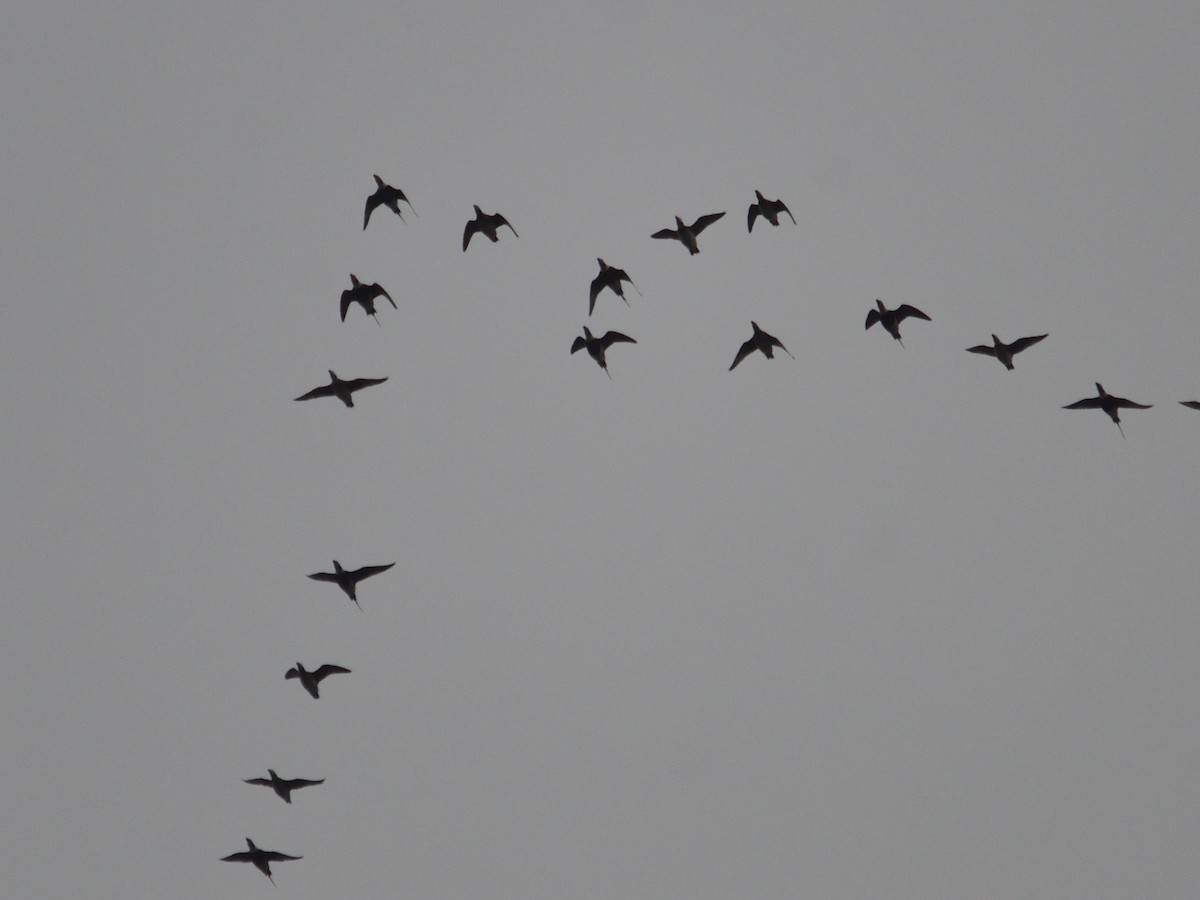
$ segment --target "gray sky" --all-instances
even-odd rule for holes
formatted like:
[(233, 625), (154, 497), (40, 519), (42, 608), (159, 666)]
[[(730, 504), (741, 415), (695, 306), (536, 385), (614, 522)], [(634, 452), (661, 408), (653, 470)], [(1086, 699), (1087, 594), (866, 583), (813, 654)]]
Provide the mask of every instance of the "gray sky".
[[(277, 896), (253, 868), (218, 862), (245, 838), (305, 858), (274, 867), (280, 895), (420, 898), (1193, 897), (1199, 877), (1196, 565), (1200, 416), (1175, 401), (1200, 398), (1198, 7), (1190, 3), (857, 4), (505, 4), (106, 4), (17, 4), (0, 16), (0, 94), (5, 108), (0, 492), (7, 601), (0, 637), (0, 868), (11, 897)], [(351, 273), (384, 284), (401, 308), (338, 321), (337, 300)], [(397, 566), (360, 586), (361, 614), (332, 586), (307, 580), (333, 560)], [(347, 409), (332, 399), (293, 404), (332, 368), (344, 377), (390, 376)], [(905, 349), (862, 321), (875, 298), (920, 306), (934, 321), (905, 323)], [(1123, 415), (1126, 441), (1100, 411), (1063, 412), (1096, 383), (1155, 408)], [(607, 292), (585, 317), (597, 255), (627, 270), (644, 293), (625, 305)], [(570, 343), (585, 322), (637, 338), (610, 351), (611, 381)], [(648, 236), (674, 220), (724, 210), (695, 255)], [(507, 216), (521, 236), (459, 249), (473, 203)], [(375, 172), (406, 191), (420, 215), (360, 217)], [(753, 358), (726, 372), (754, 318), (799, 357)], [(242, 780), (267, 771), (326, 780), (288, 805)], [(315, 702), (282, 675), (296, 661), (347, 665)], [(1010, 371), (963, 348), (1049, 331)], [(787, 202), (800, 224), (744, 229), (755, 188)]]

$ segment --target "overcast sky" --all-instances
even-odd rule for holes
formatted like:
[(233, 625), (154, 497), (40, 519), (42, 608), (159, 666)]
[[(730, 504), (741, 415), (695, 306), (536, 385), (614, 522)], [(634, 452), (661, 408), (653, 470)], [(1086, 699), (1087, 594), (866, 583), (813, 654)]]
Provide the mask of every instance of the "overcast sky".
[[(0, 524), (6, 592), (0, 640), (0, 868), (7, 897), (401, 897), (425, 900), (714, 900), (797, 897), (1194, 897), (1200, 878), (1200, 607), (1197, 603), (1200, 415), (1176, 401), (1200, 398), (1200, 91), (1200, 8), (1193, 3), (615, 3), (25, 3), (0, 12), (0, 98), (4, 99)], [(335, 586), (306, 579), (332, 562), (398, 565), (360, 586), (361, 613)], [(337, 317), (350, 272), (387, 288), (400, 309)], [(1100, 410), (1063, 411), (1099, 383), (1152, 409), (1122, 415), (1126, 439)], [(346, 408), (333, 398), (294, 403), (333, 369), (344, 378), (388, 376)], [(933, 320), (904, 323), (904, 347), (863, 321), (875, 300), (921, 307)], [(304, 859), (273, 866), (278, 892), (251, 866), (222, 863), (246, 838)], [(643, 293), (586, 304), (598, 256), (628, 271)], [(570, 344), (584, 324), (636, 338), (609, 350), (610, 378)], [(520, 235), (460, 244), (473, 204), (504, 214)], [(793, 351), (727, 369), (754, 320)], [(383, 207), (360, 226), (374, 172), (409, 195), (404, 223)], [(694, 257), (653, 231), (722, 210)], [(348, 666), (313, 700), (283, 673), (296, 662)], [(327, 781), (283, 801), (241, 781), (267, 771)], [(755, 189), (786, 201), (799, 224), (744, 226)], [(963, 350), (1049, 332), (1014, 368)]]

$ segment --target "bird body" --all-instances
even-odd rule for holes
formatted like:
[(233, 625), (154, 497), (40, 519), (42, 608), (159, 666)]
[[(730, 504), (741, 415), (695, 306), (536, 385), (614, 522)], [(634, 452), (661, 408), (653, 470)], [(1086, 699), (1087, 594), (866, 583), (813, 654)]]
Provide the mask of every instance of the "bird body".
[(1108, 394), (1098, 381), (1095, 385), (1099, 395), (1092, 398), (1086, 398), (1064, 406), (1063, 409), (1074, 409), (1097, 408), (1102, 409), (1112, 420), (1117, 426), (1122, 436), (1124, 436), (1119, 417), (1119, 409), (1123, 408), (1136, 409), (1147, 409), (1153, 407)]
[(780, 213), (786, 212), (795, 225), (796, 220), (782, 200), (771, 200), (765, 197), (760, 191), (756, 190), (756, 202), (748, 208), (748, 232), (752, 232), (753, 226), (756, 219), (760, 215), (764, 218), (773, 226), (778, 226)]
[(263, 850), (257, 847), (251, 839), (247, 837), (246, 841), (249, 849), (223, 857), (221, 861), (242, 862), (251, 863), (268, 878), (274, 886), (273, 877), (270, 868), (270, 862), (297, 860), (304, 858), (300, 856), (292, 856), (276, 851)]
[(356, 594), (357, 583), (367, 578), (385, 571), (393, 567), (395, 563), (383, 565), (365, 566), (355, 570), (345, 570), (338, 561), (334, 559), (333, 564), (335, 569), (333, 573), (321, 572), (310, 574), (309, 578), (316, 580), (332, 582), (338, 585), (361, 610)]
[(656, 239), (671, 239), (680, 241), (688, 250), (690, 255), (695, 255), (699, 253), (697, 237), (704, 229), (724, 216), (725, 212), (700, 216), (692, 225), (685, 225), (680, 217), (675, 216), (676, 228), (672, 229), (668, 228), (659, 230), (651, 236)]
[(345, 321), (348, 310), (353, 303), (359, 303), (367, 314), (373, 317), (379, 325), (374, 303), (375, 299), (381, 296), (387, 299), (395, 309), (399, 309), (387, 291), (377, 283), (364, 284), (351, 272), (352, 287), (343, 291), (340, 300), (340, 311), (341, 321)]
[(745, 358), (756, 350), (761, 351), (769, 360), (774, 358), (774, 348), (778, 347), (794, 359), (795, 358), (778, 339), (761, 329), (756, 322), (752, 321), (753, 332), (751, 338), (742, 344), (729, 369), (730, 372)]
[(294, 399), (296, 401), (302, 401), (325, 396), (334, 396), (341, 400), (347, 407), (354, 407), (352, 394), (358, 390), (385, 382), (389, 378), (363, 378), (348, 380), (341, 380), (333, 370), (328, 370), (331, 380), (330, 384), (316, 388)]
[(290, 796), (292, 791), (305, 787), (323, 784), (324, 779), (312, 780), (299, 778), (293, 779), (280, 778), (273, 769), (269, 769), (269, 778), (262, 778), (244, 779), (245, 783), (256, 785), (268, 786), (272, 788), (276, 794), (289, 804), (292, 802)]
[(576, 337), (571, 347), (571, 355), (582, 349), (586, 349), (588, 353), (611, 378), (611, 374), (608, 371), (605, 355), (607, 349), (613, 344), (619, 342), (638, 343), (632, 338), (619, 332), (609, 331), (603, 336), (594, 336), (586, 326), (583, 329), (585, 335)]
[(474, 205), (475, 217), (466, 224), (463, 239), (463, 249), (465, 253), (472, 236), (477, 232), (482, 233), (494, 243), (499, 241), (497, 232), (499, 227), (504, 226), (509, 227), (515, 237), (519, 237), (515, 230), (505, 217), (499, 213), (491, 214), (485, 214), (478, 205)]
[(299, 679), (300, 683), (314, 699), (319, 699), (319, 683), (330, 675), (340, 673), (351, 673), (349, 669), (333, 664), (325, 664), (312, 671), (306, 670), (301, 663), (297, 662), (295, 667), (289, 669), (285, 675), (285, 680), (292, 679)]
[(641, 296), (641, 292), (624, 270), (609, 265), (601, 258), (597, 258), (600, 268), (600, 272), (591, 283), (589, 295), (589, 316), (592, 314), (597, 297), (604, 288), (609, 288), (628, 304), (623, 290), (622, 281), (628, 281)]
[(887, 309), (880, 299), (876, 299), (877, 308), (869, 311), (864, 328), (869, 329), (877, 322), (881, 323), (884, 329), (903, 345), (899, 329), (900, 322), (909, 317), (913, 317), (931, 321), (929, 316), (915, 307), (905, 304), (900, 306), (893, 310)]
[(1047, 334), (1021, 338), (1009, 344), (1003, 343), (996, 335), (992, 333), (993, 346), (982, 345), (966, 348), (968, 352), (991, 356), (997, 359), (1009, 370), (1013, 370), (1013, 356), (1046, 338)]
[(404, 220), (398, 201), (403, 201), (409, 204), (411, 210), (412, 205), (402, 190), (386, 184), (378, 175), (373, 175), (378, 189), (366, 199), (363, 229), (366, 229), (373, 210), (380, 205), (385, 206), (393, 211), (403, 222)]

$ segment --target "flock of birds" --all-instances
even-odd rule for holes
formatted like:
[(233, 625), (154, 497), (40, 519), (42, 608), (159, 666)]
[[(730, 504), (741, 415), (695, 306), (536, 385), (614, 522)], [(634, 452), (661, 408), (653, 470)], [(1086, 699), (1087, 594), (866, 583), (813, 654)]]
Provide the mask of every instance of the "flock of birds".
[[(930, 315), (907, 303), (890, 310), (878, 298), (866, 316), (865, 329), (878, 325), (904, 347), (899, 326), (908, 319), (932, 321)], [(340, 294), (340, 318), (344, 322), (351, 307), (357, 304), (380, 325), (375, 304), (381, 296), (398, 309), (394, 300), (379, 283), (365, 284), (351, 273), (351, 286)], [(295, 398), (298, 402), (323, 397), (335, 397), (348, 407), (354, 407), (353, 393), (386, 382), (388, 377), (343, 379), (329, 369), (330, 381)], [(627, 272), (598, 257), (599, 271), (589, 286), (588, 316), (592, 316), (598, 296), (607, 288), (628, 305), (623, 285), (627, 283), (641, 296), (641, 292)], [(311, 573), (311, 579), (334, 583), (360, 608), (356, 586), (363, 580), (391, 569), (396, 563), (364, 566), (350, 571), (334, 560), (334, 571)], [(700, 216), (689, 225), (676, 215), (674, 228), (664, 228), (650, 235), (655, 239), (679, 241), (691, 255), (699, 254), (698, 236), (726, 215), (725, 211)], [(585, 325), (581, 336), (576, 336), (569, 349), (572, 355), (583, 349), (609, 375), (606, 353), (616, 343), (637, 343), (634, 338), (613, 330), (597, 336)], [(1044, 340), (1048, 334), (1028, 336), (1006, 343), (992, 333), (992, 343), (966, 347), (967, 352), (993, 357), (1012, 371), (1015, 356)], [(464, 253), (477, 233), (495, 243), (500, 240), (499, 229), (507, 227), (516, 238), (520, 235), (501, 213), (488, 214), (475, 204), (474, 217), (465, 224), (462, 243)], [(401, 202), (416, 214), (406, 194), (375, 175), (376, 189), (366, 200), (362, 229), (366, 230), (375, 209), (383, 205), (404, 221)], [(1065, 405), (1065, 409), (1101, 409), (1114, 421), (1123, 437), (1119, 413), (1121, 409), (1147, 409), (1152, 406), (1109, 394), (1097, 381), (1097, 395)], [(776, 348), (795, 359), (782, 342), (751, 320), (752, 334), (735, 353), (730, 372), (756, 351), (773, 360)], [(223, 861), (251, 863), (274, 883), (270, 863), (303, 858), (260, 848), (247, 836), (247, 849), (222, 857)], [(795, 216), (781, 199), (769, 199), (756, 189), (756, 198), (747, 211), (747, 230), (751, 234), (759, 217), (777, 228), (784, 213), (796, 224)], [(349, 668), (326, 663), (310, 671), (298, 661), (283, 677), (297, 681), (316, 700), (321, 682), (330, 675), (349, 673)], [(243, 779), (249, 784), (269, 787), (289, 805), (292, 791), (322, 784), (324, 779), (284, 778), (268, 768), (268, 777)], [(1189, 408), (1200, 410), (1200, 400), (1179, 401)]]

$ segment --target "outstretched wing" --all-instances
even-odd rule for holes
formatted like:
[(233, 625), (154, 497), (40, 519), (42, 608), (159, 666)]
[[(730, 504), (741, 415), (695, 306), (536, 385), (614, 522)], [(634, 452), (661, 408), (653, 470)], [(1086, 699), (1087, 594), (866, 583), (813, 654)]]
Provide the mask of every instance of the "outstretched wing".
[(1141, 409), (1147, 409), (1152, 407), (1152, 405), (1140, 404), (1124, 398), (1116, 398), (1112, 398), (1114, 403), (1118, 408)]
[(1103, 404), (1103, 398), (1097, 397), (1092, 398), (1086, 398), (1062, 407), (1065, 409), (1084, 409), (1101, 408)]
[(881, 320), (881, 315), (877, 309), (871, 309), (868, 313), (865, 323), (865, 329), (868, 329)]
[(979, 354), (987, 355), (993, 357), (997, 355), (994, 347), (989, 345), (977, 345), (977, 346), (966, 348), (966, 351)]
[(244, 782), (248, 784), (268, 786), (272, 786), (272, 782), (270, 779), (260, 778), (254, 778), (252, 779), (244, 779)]
[(304, 858), (301, 856), (291, 856), (278, 851), (259, 851), (259, 856), (269, 861), (281, 861), (298, 860)]
[(294, 789), (310, 786), (320, 785), (324, 783), (324, 779), (316, 780), (311, 780), (299, 778), (294, 779), (289, 779), (288, 784), (289, 788)]
[(1196, 410), (1200, 410), (1200, 401), (1180, 401), (1181, 404), (1192, 409)]
[(736, 355), (734, 360), (728, 370), (731, 371), (745, 358), (756, 349), (756, 340), (752, 338), (742, 344)]
[(601, 344), (604, 349), (608, 349), (612, 344), (620, 342), (637, 343), (635, 339), (625, 334), (613, 331), (608, 331), (600, 340)]
[(570, 353), (573, 354), (580, 350), (585, 348), (587, 344), (586, 338), (582, 336), (577, 336), (572, 344)]
[(248, 862), (252, 862), (256, 854), (252, 851), (241, 851), (221, 858), (221, 861)]
[(466, 224), (463, 239), (463, 251), (465, 252), (472, 237), (479, 229), (480, 225), (477, 219), (472, 219)]
[(346, 381), (344, 383), (351, 392), (382, 383), (388, 380), (387, 376), (382, 378), (360, 378)]
[(364, 213), (364, 222), (363, 229), (366, 230), (370, 218), (373, 210), (382, 202), (379, 191), (368, 197), (366, 201)]
[(725, 211), (720, 213), (710, 214), (699, 217), (691, 227), (692, 232), (698, 236), (702, 231), (725, 215)]
[(894, 310), (897, 323), (909, 317), (919, 318), (927, 321), (931, 321), (930, 317), (919, 309), (907, 304), (903, 304)]
[(309, 578), (316, 580), (336, 583), (338, 580), (338, 576), (333, 573), (320, 572), (308, 575)]
[(1048, 333), (1043, 335), (1020, 338), (1009, 345), (1010, 352), (1015, 354), (1036, 344), (1047, 337)]
[(795, 224), (797, 224), (794, 216), (788, 207), (784, 203), (781, 199), (780, 200), (775, 201), (776, 212), (786, 212), (793, 222)]
[(762, 332), (763, 336), (769, 345), (780, 348), (791, 357), (792, 355), (780, 340), (772, 335)]
[(364, 579), (388, 570), (393, 567), (395, 563), (372, 566), (365, 566), (348, 573), (356, 583)]
[(347, 668), (332, 664), (324, 664), (311, 673), (318, 682), (331, 674), (342, 673), (349, 673), (352, 671)]
[(592, 314), (596, 300), (601, 290), (605, 287), (604, 278), (604, 273), (597, 275), (591, 282), (589, 294), (589, 316)]
[(747, 222), (748, 226), (748, 232), (752, 232), (753, 226), (756, 219), (760, 214), (760, 208), (758, 203), (749, 205)]
[(652, 238), (657, 239), (680, 239), (679, 233), (676, 229), (664, 228), (651, 235)]
[(373, 290), (378, 292), (374, 295), (377, 296), (381, 295), (387, 299), (395, 309), (399, 308), (390, 296), (385, 289), (384, 289), (377, 283), (372, 285)]
[(340, 300), (340, 309), (341, 321), (344, 322), (349, 308), (354, 301), (354, 295), (352, 289), (347, 289), (342, 292)]
[(494, 218), (495, 226), (497, 229), (500, 225), (504, 225), (510, 228), (516, 238), (519, 236), (513, 227), (503, 215), (497, 213)]
[(293, 399), (296, 401), (303, 401), (315, 398), (330, 396), (334, 396), (335, 392), (332, 384), (322, 386), (314, 389), (301, 396)]

